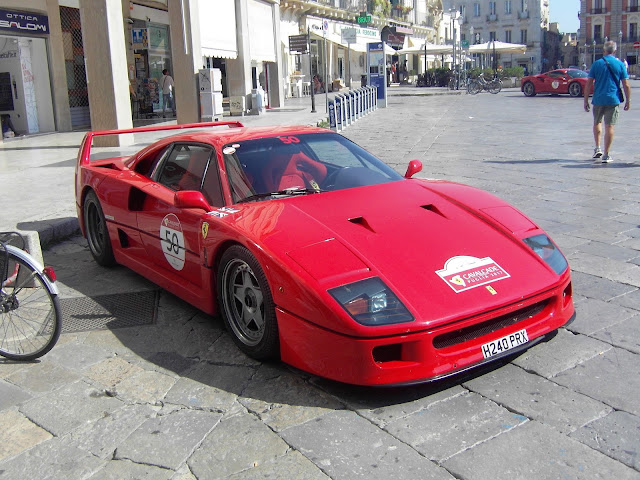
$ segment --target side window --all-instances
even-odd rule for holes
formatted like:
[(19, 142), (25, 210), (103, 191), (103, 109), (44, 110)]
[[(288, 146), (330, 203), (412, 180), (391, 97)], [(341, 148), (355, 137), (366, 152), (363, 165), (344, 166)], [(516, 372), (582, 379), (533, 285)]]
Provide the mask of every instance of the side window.
[(176, 144), (160, 167), (157, 177), (157, 182), (175, 191), (184, 190), (201, 190), (205, 172), (207, 168), (211, 154), (211, 149), (207, 147), (198, 145), (194, 145)]

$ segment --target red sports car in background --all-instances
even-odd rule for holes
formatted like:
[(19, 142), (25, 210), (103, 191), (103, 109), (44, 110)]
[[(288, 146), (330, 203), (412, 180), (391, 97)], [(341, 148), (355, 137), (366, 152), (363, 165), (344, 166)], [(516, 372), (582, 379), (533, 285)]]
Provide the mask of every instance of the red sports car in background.
[[(239, 349), (256, 359), (278, 359), (313, 374), (348, 383), (366, 385), (412, 384), (441, 378), (529, 347), (574, 318), (570, 269), (564, 256), (541, 228), (509, 204), (484, 191), (452, 182), (412, 178), (422, 167), (418, 160), (411, 161), (404, 177), (344, 136), (316, 127), (245, 128), (236, 121), (88, 133), (81, 145), (76, 172), (76, 198), (79, 221), (95, 260), (102, 265), (123, 264), (207, 313), (220, 314)], [(180, 129), (179, 134), (158, 140), (132, 156), (91, 160), (91, 144), (95, 136)]]
[(536, 75), (526, 76), (521, 79), (521, 90), (526, 96), (531, 97), (539, 93), (564, 94), (568, 94), (574, 97), (582, 97), (588, 77), (588, 73), (581, 70), (568, 68), (569, 69), (559, 69)]

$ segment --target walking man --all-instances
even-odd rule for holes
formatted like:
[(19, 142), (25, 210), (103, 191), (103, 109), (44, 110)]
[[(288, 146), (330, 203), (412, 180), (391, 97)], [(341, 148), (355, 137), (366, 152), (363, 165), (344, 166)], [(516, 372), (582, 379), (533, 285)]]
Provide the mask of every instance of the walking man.
[[(605, 163), (612, 162), (610, 151), (614, 136), (614, 128), (617, 122), (619, 114), (619, 105), (623, 100), (619, 98), (618, 93), (621, 81), (624, 89), (625, 98), (624, 111), (630, 110), (630, 88), (627, 71), (623, 63), (614, 57), (617, 46), (615, 41), (608, 41), (604, 43), (603, 57), (594, 63), (589, 72), (589, 77), (584, 90), (584, 108), (586, 112), (590, 112), (589, 96), (593, 89), (593, 132), (595, 144), (593, 159)], [(604, 132), (604, 151), (600, 146), (603, 120), (605, 125)]]
[(174, 83), (173, 79), (169, 73), (168, 69), (162, 70), (163, 76), (161, 80), (161, 85), (163, 97), (163, 116), (165, 116), (166, 109), (169, 104), (175, 117), (175, 101), (173, 98), (173, 91)]

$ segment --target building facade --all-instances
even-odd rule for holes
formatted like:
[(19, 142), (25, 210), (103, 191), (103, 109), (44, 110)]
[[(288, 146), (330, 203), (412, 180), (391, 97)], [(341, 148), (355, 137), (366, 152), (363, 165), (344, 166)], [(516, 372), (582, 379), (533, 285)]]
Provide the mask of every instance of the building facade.
[(443, 5), (445, 11), (458, 10), (460, 17), (461, 40), (470, 44), (478, 44), (493, 40), (509, 43), (524, 44), (528, 47), (525, 54), (498, 54), (498, 64), (504, 67), (521, 66), (531, 73), (537, 73), (550, 69), (549, 60), (543, 56), (543, 49), (545, 42), (545, 32), (549, 27), (549, 0), (444, 0)]
[[(366, 43), (382, 40), (398, 49), (416, 42), (435, 42), (442, 11), (442, 0), (4, 0), (0, 9), (0, 113), (4, 123), (10, 123), (17, 134), (86, 129), (112, 129), (131, 128), (133, 120), (163, 115), (162, 71), (167, 68), (174, 78), (174, 96), (179, 124), (200, 121), (198, 73), (201, 68), (219, 68), (222, 73), (222, 93), (224, 97), (244, 97), (248, 111), (257, 91), (264, 93), (264, 103), (270, 107), (281, 107), (286, 96), (295, 93), (292, 84), (301, 80), (306, 88), (315, 74), (321, 75), (328, 86), (358, 85), (366, 71)], [(295, 53), (290, 47), (288, 37), (308, 33), (311, 37), (311, 55)], [(355, 38), (345, 39), (342, 30), (356, 28)], [(368, 23), (359, 23), (360, 12), (370, 15)], [(389, 63), (397, 59), (396, 50), (389, 49)]]
[(640, 22), (639, 0), (581, 0), (580, 11), (580, 31), (578, 37), (578, 41), (584, 61), (588, 66), (602, 56), (603, 43), (608, 39), (618, 42), (618, 57), (622, 60), (626, 60), (631, 74), (638, 74), (638, 50), (633, 43), (640, 41), (638, 26)]

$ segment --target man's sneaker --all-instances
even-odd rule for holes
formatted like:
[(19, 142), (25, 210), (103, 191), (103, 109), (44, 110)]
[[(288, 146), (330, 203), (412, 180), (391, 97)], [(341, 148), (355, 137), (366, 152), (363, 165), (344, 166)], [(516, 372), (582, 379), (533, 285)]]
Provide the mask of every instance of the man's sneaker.
[(593, 159), (599, 159), (601, 156), (602, 158), (603, 153), (600, 147), (595, 147), (594, 150)]
[(613, 162), (613, 161), (612, 157), (608, 154), (606, 154), (601, 157), (601, 162), (604, 163), (608, 163)]

